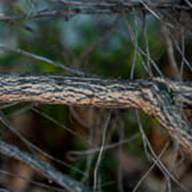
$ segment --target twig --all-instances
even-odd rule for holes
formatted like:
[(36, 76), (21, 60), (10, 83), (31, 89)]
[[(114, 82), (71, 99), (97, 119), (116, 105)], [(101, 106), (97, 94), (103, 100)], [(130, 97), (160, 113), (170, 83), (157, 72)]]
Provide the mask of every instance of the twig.
[(16, 159), (23, 162), (28, 165), (40, 172), (46, 177), (51, 180), (63, 187), (68, 191), (73, 192), (89, 192), (90, 190), (71, 178), (63, 174), (57, 170), (47, 163), (43, 161), (38, 159), (34, 156), (28, 153), (24, 152), (23, 152), (16, 147), (9, 144), (1, 140), (0, 141), (0, 153), (8, 157)]
[(39, 61), (47, 63), (59, 68), (63, 69), (64, 70), (70, 74), (81, 76), (85, 76), (89, 75), (85, 73), (84, 72), (77, 69), (75, 69), (71, 67), (65, 66), (64, 64), (58, 63), (50, 59), (43, 56), (42, 56), (29, 52), (28, 51), (17, 48), (11, 48), (4, 45), (1, 45), (0, 43), (0, 50), (2, 50), (10, 52), (14, 52), (36, 60)]

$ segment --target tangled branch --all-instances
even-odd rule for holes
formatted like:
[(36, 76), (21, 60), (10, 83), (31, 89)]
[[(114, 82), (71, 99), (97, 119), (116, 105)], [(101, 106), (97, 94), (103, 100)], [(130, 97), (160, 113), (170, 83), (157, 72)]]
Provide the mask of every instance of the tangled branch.
[(186, 12), (190, 13), (192, 11), (192, 7), (189, 3), (185, 2), (186, 3), (182, 3), (179, 1), (159, 1), (151, 2), (143, 0), (141, 1), (113, 1), (105, 0), (101, 2), (97, 0), (92, 1), (78, 0), (74, 1), (64, 0), (52, 0), (52, 3), (59, 4), (60, 9), (46, 9), (29, 13), (25, 13), (18, 15), (7, 15), (3, 13), (1, 13), (0, 17), (0, 21), (7, 21), (20, 20), (24, 19), (26, 20), (46, 18), (61, 17), (65, 17), (67, 20), (70, 16), (82, 14), (91, 15), (103, 14), (107, 15), (114, 14), (122, 14), (129, 13), (137, 11), (142, 11), (147, 13), (151, 13), (155, 11), (155, 10), (162, 11), (167, 11), (172, 12), (170, 11)]

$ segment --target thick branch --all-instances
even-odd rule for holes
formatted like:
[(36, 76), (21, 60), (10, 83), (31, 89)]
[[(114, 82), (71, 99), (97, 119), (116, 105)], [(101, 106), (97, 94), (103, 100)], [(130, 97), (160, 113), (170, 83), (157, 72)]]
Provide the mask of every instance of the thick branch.
[(133, 81), (125, 80), (107, 80), (95, 78), (71, 77), (67, 77), (51, 75), (38, 75), (34, 76), (27, 74), (12, 74), (0, 74), (0, 102), (6, 103), (11, 102), (35, 102), (51, 104), (81, 105), (92, 105), (98, 107), (109, 107), (126, 108), (133, 107), (142, 109), (148, 113), (152, 113), (152, 109), (159, 103), (157, 100), (157, 95), (161, 97), (166, 94), (166, 96), (170, 103), (176, 101), (181, 101), (192, 106), (191, 96), (192, 97), (192, 82), (177, 82), (161, 79), (160, 78), (149, 80), (137, 80)]
[(179, 109), (180, 103), (190, 106), (192, 105), (192, 82), (175, 82), (163, 79), (143, 80), (129, 81), (105, 80), (93, 78), (67, 77), (48, 75), (43, 75), (33, 76), (25, 74), (0, 74), (0, 102), (35, 102), (51, 104), (63, 104), (77, 106), (85, 106), (89, 105), (99, 107), (112, 108), (136, 108), (142, 110), (146, 113), (153, 116), (167, 129), (170, 134), (183, 148), (186, 151), (192, 156), (192, 133), (190, 125), (183, 117)]

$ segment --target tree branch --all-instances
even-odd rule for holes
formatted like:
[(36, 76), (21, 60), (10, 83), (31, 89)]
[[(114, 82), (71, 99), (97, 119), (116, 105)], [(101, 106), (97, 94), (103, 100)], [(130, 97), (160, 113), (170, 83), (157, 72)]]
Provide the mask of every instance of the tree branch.
[(192, 82), (176, 82), (158, 78), (150, 80), (137, 80), (133, 81), (123, 80), (125, 81), (117, 80), (106, 80), (94, 78), (72, 77), (68, 77), (49, 75), (39, 75), (33, 76), (26, 74), (0, 74), (0, 102), (8, 103), (13, 102), (36, 102), (50, 104), (61, 104), (77, 106), (85, 106), (89, 105), (97, 107), (112, 108), (130, 108), (130, 107), (139, 109), (150, 115), (154, 116), (159, 122), (162, 125), (166, 128), (171, 136), (181, 145), (185, 152), (187, 152), (192, 158), (192, 133), (190, 123), (186, 120), (180, 109), (181, 104), (192, 107)]
[(44, 10), (31, 13), (30, 14), (24, 13), (20, 15), (6, 15), (2, 13), (1, 13), (0, 17), (0, 21), (7, 21), (27, 19), (27, 20), (34, 19), (60, 17), (66, 17), (66, 19), (71, 16), (75, 15), (84, 14), (88, 15), (93, 14), (116, 14), (129, 13), (135, 11), (144, 11), (148, 12), (148, 10), (146, 10), (146, 6), (151, 9), (149, 10), (170, 11), (179, 11), (189, 12), (189, 14), (192, 10), (192, 7), (187, 3), (185, 3), (181, 4), (180, 1), (175, 1), (169, 2), (163, 1), (159, 1), (152, 3), (147, 2), (143, 1), (112, 1), (106, 0), (101, 2), (97, 0), (93, 1), (75, 0), (77, 1), (61, 0), (54, 0), (53, 3), (59, 3), (60, 5), (60, 9), (56, 9)]
[(11, 145), (1, 140), (0, 141), (0, 153), (11, 158), (13, 158), (23, 162), (28, 165), (35, 169), (45, 176), (49, 179), (53, 180), (56, 183), (63, 187), (68, 191), (73, 192), (89, 192), (90, 190), (82, 185), (78, 182), (67, 176), (58, 171), (54, 168), (45, 162), (36, 158), (36, 157), (25, 152), (20, 151), (17, 147)]

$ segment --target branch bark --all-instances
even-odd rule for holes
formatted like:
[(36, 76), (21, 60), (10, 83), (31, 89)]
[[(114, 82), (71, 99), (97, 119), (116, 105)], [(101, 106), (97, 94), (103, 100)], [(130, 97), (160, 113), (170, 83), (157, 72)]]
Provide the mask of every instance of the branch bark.
[(192, 106), (192, 82), (175, 82), (159, 78), (150, 80), (137, 80), (133, 81), (123, 80), (106, 80), (94, 78), (68, 77), (49, 75), (39, 75), (33, 76), (26, 74), (0, 74), (0, 102), (6, 103), (15, 102), (36, 102), (50, 104), (61, 104), (77, 106), (85, 106), (89, 105), (97, 107), (112, 108), (130, 108), (130, 107), (139, 109), (145, 112), (146, 114), (154, 116), (159, 122), (162, 125), (167, 129), (171, 137), (173, 137), (190, 157), (192, 157), (192, 132), (191, 125), (184, 117), (180, 109), (181, 104), (183, 105)]

